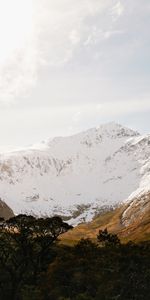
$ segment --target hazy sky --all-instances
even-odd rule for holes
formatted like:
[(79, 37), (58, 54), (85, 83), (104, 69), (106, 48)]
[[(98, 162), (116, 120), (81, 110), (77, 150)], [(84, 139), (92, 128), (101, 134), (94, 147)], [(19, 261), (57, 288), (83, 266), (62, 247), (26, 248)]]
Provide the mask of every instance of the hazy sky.
[(150, 132), (150, 1), (146, 0), (36, 0), (0, 0), (0, 148), (22, 146), (40, 141), (46, 138), (58, 135), (68, 135), (106, 122), (115, 121), (143, 132)]

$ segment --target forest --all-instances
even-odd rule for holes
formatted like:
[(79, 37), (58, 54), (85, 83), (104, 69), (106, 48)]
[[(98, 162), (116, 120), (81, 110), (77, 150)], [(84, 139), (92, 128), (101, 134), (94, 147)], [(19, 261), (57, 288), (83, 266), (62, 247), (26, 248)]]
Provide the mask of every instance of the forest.
[(66, 223), (59, 217), (45, 218), (36, 218), (32, 216), (19, 215), (8, 220), (0, 219), (0, 299), (5, 300), (104, 300), (148, 300), (150, 293), (150, 242), (147, 241), (138, 243), (129, 242), (123, 245), (115, 233), (108, 232), (106, 227), (98, 232), (96, 243), (86, 238), (81, 240), (72, 246), (62, 244), (59, 239), (60, 235), (73, 228)]

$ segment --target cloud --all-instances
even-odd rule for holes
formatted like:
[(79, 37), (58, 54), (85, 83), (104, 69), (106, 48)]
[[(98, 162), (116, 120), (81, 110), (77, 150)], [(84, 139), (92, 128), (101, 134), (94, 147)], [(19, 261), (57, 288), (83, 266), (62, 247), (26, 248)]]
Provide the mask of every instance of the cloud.
[(149, 82), (150, 74), (148, 62), (150, 57), (150, 49), (149, 28), (150, 24), (149, 13), (149, 6), (147, 0), (143, 0), (142, 5), (140, 0), (61, 0), (4, 0), (0, 0), (0, 123), (0, 134), (3, 139), (2, 143), (7, 139), (23, 143), (24, 138), (28, 141), (40, 140), (46, 136), (73, 133), (113, 119), (124, 118), (141, 114), (146, 115), (149, 110)]
[(119, 1), (112, 7), (111, 12), (111, 13), (113, 21), (115, 21), (122, 15), (124, 11), (124, 7), (122, 2), (120, 1)]
[(72, 44), (75, 45), (79, 43), (80, 42), (80, 38), (79, 33), (75, 30), (73, 30), (70, 34), (69, 38), (70, 38)]
[(104, 34), (104, 38), (107, 39), (108, 39), (117, 35), (121, 35), (125, 33), (123, 30), (109, 30), (111, 31), (107, 31), (102, 34)]
[(33, 77), (34, 69), (35, 64), (34, 63), (33, 42), (32, 41), (33, 32), (32, 11), (33, 8), (31, 0), (22, 1), (16, 0), (12, 1), (8, 0), (4, 1), (0, 0), (0, 102), (8, 103), (12, 101), (19, 93), (26, 89), (27, 86), (30, 85)]
[[(31, 88), (35, 86), (37, 79), (40, 75), (42, 68), (61, 68), (75, 58), (81, 50), (83, 52), (85, 47), (91, 47), (97, 44), (99, 40), (114, 34), (113, 31), (110, 31), (112, 24), (110, 17), (106, 26), (103, 15), (109, 15), (110, 10), (113, 17), (122, 15), (123, 8), (120, 2), (108, 0), (107, 1), (91, 0), (45, 0), (41, 2), (40, 0), (14, 0), (12, 5), (12, 0), (6, 0), (5, 3), (1, 0), (0, 3), (0, 80), (0, 102), (8, 103), (20, 96), (27, 96)], [(96, 20), (102, 19), (101, 24)]]
[(33, 11), (33, 2), (29, 0), (24, 1), (16, 0), (12, 1), (8, 0), (4, 1), (0, 0), (0, 103), (6, 104), (8, 105), (13, 102), (16, 97), (21, 94), (21, 93), (25, 95), (30, 87), (35, 83), (36, 77), (36, 48), (34, 38), (34, 27), (32, 15)]
[(1, 69), (0, 74), (0, 102), (3, 103), (8, 104), (14, 101), (15, 97), (18, 97), (21, 93), (24, 97), (28, 95), (28, 89), (34, 85), (36, 81), (37, 72), (36, 71), (36, 53), (33, 49), (27, 48), (23, 50), (16, 50), (14, 54)]
[[(62, 0), (60, 1), (56, 1), (55, 3), (51, 1), (45, 1), (45, 6), (42, 6), (43, 13), (39, 12), (39, 17), (37, 23), (37, 31), (39, 27), (38, 47), (39, 47), (41, 56), (45, 56), (46, 61), (48, 66), (53, 66), (58, 67), (63, 65), (70, 61), (73, 57), (77, 49), (80, 49), (85, 42), (91, 35), (93, 36), (95, 35), (94, 28), (94, 17), (98, 15), (100, 16), (105, 10), (109, 8), (111, 1), (100, 1), (94, 0), (94, 4), (92, 0), (84, 1), (76, 1), (72, 0), (67, 1)], [(38, 9), (41, 11), (41, 8)]]

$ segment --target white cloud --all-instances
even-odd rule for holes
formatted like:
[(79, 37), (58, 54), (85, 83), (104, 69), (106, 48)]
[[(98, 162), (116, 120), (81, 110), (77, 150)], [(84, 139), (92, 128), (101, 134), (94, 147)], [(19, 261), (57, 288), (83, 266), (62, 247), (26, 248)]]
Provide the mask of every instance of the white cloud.
[[(95, 23), (95, 18), (102, 18), (112, 7), (112, 0), (103, 1), (94, 0), (43, 0), (12, 0), (0, 0), (0, 102), (10, 102), (20, 95), (24, 96), (36, 82), (38, 71), (42, 68), (61, 67), (74, 58), (76, 50), (80, 50), (83, 46), (90, 46), (95, 45), (101, 39), (103, 39), (103, 32), (105, 29), (102, 24)], [(113, 7), (112, 14), (120, 16), (122, 12), (122, 6), (120, 2), (116, 1), (116, 5)], [(107, 27), (107, 36), (112, 24), (111, 17), (106, 27)]]
[(0, 0), (0, 103), (9, 103), (13, 101), (19, 94), (25, 92), (35, 82), (36, 74), (36, 50), (34, 38), (34, 27), (32, 15), (33, 13), (33, 1), (31, 0), (22, 1), (18, 0), (6, 0), (4, 1)]
[(0, 102), (3, 103), (8, 104), (12, 102), (15, 98), (21, 94), (23, 95), (21, 96), (27, 96), (28, 94), (28, 89), (34, 85), (36, 81), (37, 72), (36, 71), (36, 57), (37, 53), (32, 48), (31, 50), (30, 47), (23, 50), (16, 50), (12, 57), (11, 57), (3, 67), (1, 67), (0, 76)]
[(37, 28), (40, 28), (39, 32), (38, 47), (39, 47), (41, 56), (47, 56), (47, 65), (59, 66), (65, 63), (70, 60), (75, 52), (76, 48), (82, 46), (85, 40), (87, 40), (89, 36), (94, 34), (93, 29), (93, 25), (87, 23), (87, 18), (92, 18), (98, 14), (101, 14), (104, 10), (108, 8), (108, 2), (110, 3), (110, 1), (103, 1), (100, 2), (96, 0), (93, 2), (92, 0), (84, 1), (86, 0), (80, 1), (68, 0), (70, 1), (63, 0), (54, 2), (50, 1), (45, 1), (45, 6), (39, 8), (38, 13)]
[(107, 39), (108, 39), (114, 36), (124, 34), (124, 31), (122, 30), (109, 30), (111, 31), (107, 31), (102, 34), (104, 34), (104, 38)]
[(124, 11), (124, 7), (121, 1), (118, 1), (113, 7), (111, 10), (111, 13), (113, 21), (115, 21), (122, 15)]
[(80, 37), (79, 33), (75, 30), (74, 30), (70, 33), (70, 37), (69, 37), (73, 45), (75, 45), (79, 43), (80, 41)]
[(124, 8), (123, 4), (119, 1), (114, 8), (114, 10), (117, 12), (115, 13), (119, 15), (117, 16), (121, 16), (124, 10)]
[[(136, 114), (142, 113), (146, 115), (146, 111), (150, 109), (149, 100), (145, 95), (149, 95), (149, 70), (148, 66), (149, 56), (149, 29), (148, 6), (147, 1), (143, 0), (142, 5), (140, 0), (49, 0), (0, 0), (0, 129), (1, 143), (9, 139), (11, 143), (26, 143), (42, 139), (47, 136), (72, 133), (105, 121), (123, 116), (127, 117)], [(3, 103), (8, 104), (5, 110)]]

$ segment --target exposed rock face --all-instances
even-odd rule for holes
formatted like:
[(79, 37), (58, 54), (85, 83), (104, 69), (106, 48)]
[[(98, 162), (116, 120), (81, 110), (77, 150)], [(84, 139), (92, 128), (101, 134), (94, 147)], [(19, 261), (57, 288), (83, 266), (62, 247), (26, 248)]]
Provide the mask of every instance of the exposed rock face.
[(146, 193), (142, 195), (133, 199), (125, 210), (123, 214), (122, 215), (122, 224), (126, 227), (130, 225), (131, 225), (136, 222), (140, 223), (145, 217), (145, 215), (149, 215), (149, 222), (150, 220), (150, 193)]
[(0, 201), (0, 218), (8, 219), (14, 216), (13, 212), (6, 204), (6, 203), (1, 200)]

